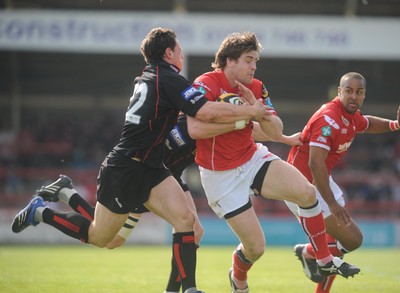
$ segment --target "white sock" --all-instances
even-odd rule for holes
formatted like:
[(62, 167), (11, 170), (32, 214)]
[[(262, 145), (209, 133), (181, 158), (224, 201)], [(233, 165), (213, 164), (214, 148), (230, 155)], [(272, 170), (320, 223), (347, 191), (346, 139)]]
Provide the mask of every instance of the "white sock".
[(43, 211), (48, 207), (41, 207), (43, 206), (39, 207), (35, 210), (34, 219), (35, 222), (43, 222), (43, 218), (42, 215)]
[(72, 189), (65, 187), (60, 190), (58, 196), (60, 201), (64, 202), (64, 203), (68, 204), (70, 199), (73, 194), (77, 193), (78, 192), (74, 189)]

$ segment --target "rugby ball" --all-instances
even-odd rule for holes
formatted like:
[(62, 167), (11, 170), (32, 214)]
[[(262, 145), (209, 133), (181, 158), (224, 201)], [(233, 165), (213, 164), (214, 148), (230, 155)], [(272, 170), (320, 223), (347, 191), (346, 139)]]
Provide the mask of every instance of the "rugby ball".
[(242, 105), (243, 103), (242, 99), (236, 94), (231, 93), (227, 93), (219, 96), (216, 101), (219, 102), (223, 102), (230, 103), (236, 105)]

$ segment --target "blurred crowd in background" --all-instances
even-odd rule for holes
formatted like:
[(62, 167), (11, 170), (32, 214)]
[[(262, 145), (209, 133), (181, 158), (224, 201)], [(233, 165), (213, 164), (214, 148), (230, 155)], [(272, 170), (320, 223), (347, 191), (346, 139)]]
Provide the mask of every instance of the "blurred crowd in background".
[[(96, 179), (98, 167), (106, 155), (118, 140), (122, 126), (121, 115), (110, 116), (98, 114), (79, 118), (52, 117), (51, 122), (27, 120), (29, 124), (23, 125), (14, 140), (10, 140), (5, 137), (0, 137), (0, 196), (2, 206), (15, 207), (26, 201), (41, 185), (54, 181), (60, 173), (65, 173), (73, 178), (76, 188), (85, 196), (93, 202), (95, 201)], [(378, 135), (358, 134), (350, 150), (333, 174), (335, 180), (342, 186), (349, 205), (357, 215), (400, 217), (400, 136), (393, 133)], [(197, 166), (193, 166), (185, 174), (185, 178), (190, 186), (193, 194), (199, 203), (200, 212), (209, 212), (197, 172)], [(259, 210), (267, 214), (288, 214), (282, 204), (275, 201), (257, 199), (255, 204), (259, 206)], [(271, 150), (285, 160), (290, 147), (277, 143), (266, 143)]]

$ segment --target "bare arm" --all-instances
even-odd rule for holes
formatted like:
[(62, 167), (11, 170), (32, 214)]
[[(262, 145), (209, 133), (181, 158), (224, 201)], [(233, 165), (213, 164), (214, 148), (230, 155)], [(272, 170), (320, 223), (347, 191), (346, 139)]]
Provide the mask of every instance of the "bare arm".
[[(369, 125), (367, 129), (366, 129), (364, 133), (383, 133), (392, 131), (396, 130), (396, 123), (395, 125), (396, 120), (391, 120), (384, 118), (374, 116), (366, 115), (365, 116), (369, 121)], [(397, 111), (397, 131), (399, 126), (400, 122), (400, 105)]]
[(259, 123), (255, 121), (253, 121), (253, 124), (252, 135), (254, 139), (254, 140), (262, 142), (263, 141), (272, 141), (272, 140), (262, 129)]
[(204, 139), (209, 138), (228, 132), (232, 131), (236, 129), (236, 125), (232, 122), (228, 123), (210, 123), (204, 122), (192, 117), (188, 116), (187, 115), (188, 134), (194, 139)]
[(278, 116), (273, 115), (270, 120), (271, 121), (259, 121), (261, 128), (267, 136), (271, 138), (271, 140), (276, 141), (280, 141), (282, 138), (283, 124), (281, 120)]
[(338, 204), (330, 187), (329, 180), (329, 176), (328, 171), (326, 167), (325, 161), (328, 155), (328, 151), (323, 148), (314, 146), (310, 146), (309, 166), (312, 173), (315, 185), (329, 207), (331, 213), (335, 218), (339, 226), (340, 225), (349, 225), (351, 220), (349, 215), (346, 209)]
[(301, 132), (298, 132), (291, 135), (286, 135), (282, 134), (282, 137), (277, 140), (272, 140), (262, 129), (259, 123), (255, 121), (253, 121), (253, 133), (252, 133), (254, 140), (262, 142), (263, 141), (273, 141), (281, 143), (292, 146), (293, 145), (304, 145), (301, 141)]
[(272, 114), (268, 112), (266, 106), (263, 105), (262, 101), (258, 101), (252, 105), (241, 105), (239, 106), (227, 103), (210, 102), (206, 102), (200, 109), (194, 117), (204, 122), (228, 123), (243, 120), (250, 120), (254, 118), (260, 121), (267, 121), (271, 118)]

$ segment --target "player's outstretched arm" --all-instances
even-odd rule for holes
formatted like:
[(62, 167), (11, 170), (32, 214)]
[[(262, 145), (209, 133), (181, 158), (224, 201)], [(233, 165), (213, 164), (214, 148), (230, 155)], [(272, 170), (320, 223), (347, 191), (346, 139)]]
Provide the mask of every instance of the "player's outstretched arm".
[(368, 133), (383, 133), (393, 131), (398, 131), (400, 128), (400, 105), (397, 111), (397, 118), (396, 120), (392, 120), (375, 116), (367, 115), (364, 116), (369, 120), (369, 124), (368, 128), (363, 132)]

